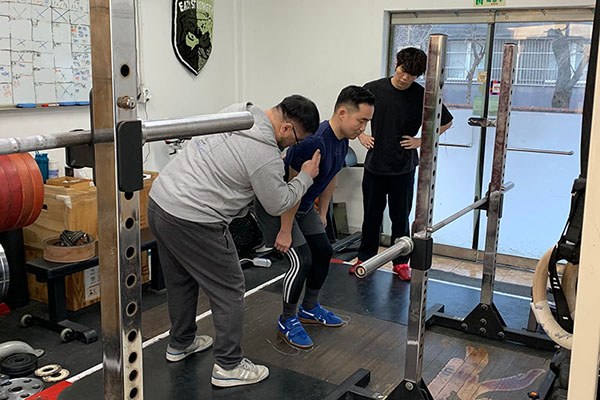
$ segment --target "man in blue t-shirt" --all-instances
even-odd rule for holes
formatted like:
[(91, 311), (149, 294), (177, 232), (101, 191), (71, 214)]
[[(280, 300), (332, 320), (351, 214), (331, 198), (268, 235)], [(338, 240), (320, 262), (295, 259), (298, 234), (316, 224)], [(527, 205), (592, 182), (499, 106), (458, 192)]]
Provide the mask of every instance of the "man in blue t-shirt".
[[(289, 180), (297, 175), (304, 161), (311, 159), (316, 150), (320, 150), (321, 158), (319, 165), (319, 173), (312, 185), (296, 206), (279, 217), (273, 217), (266, 212), (260, 203), (255, 203), (256, 216), (264, 236), (265, 245), (273, 247), (285, 254), (291, 266), (283, 279), (283, 311), (278, 321), (279, 336), (292, 346), (305, 349), (313, 347), (313, 343), (301, 323), (332, 327), (339, 327), (344, 323), (340, 317), (322, 307), (318, 302), (319, 292), (327, 276), (333, 251), (325, 231), (327, 210), (336, 186), (336, 176), (343, 166), (348, 149), (350, 139), (355, 139), (364, 131), (374, 112), (375, 98), (369, 90), (358, 86), (348, 86), (341, 91), (335, 104), (333, 115), (330, 120), (321, 122), (316, 133), (288, 149), (285, 160)], [(298, 310), (298, 301), (305, 285), (305, 294), (301, 305)], [(319, 210), (315, 210), (314, 203), (318, 198)]]

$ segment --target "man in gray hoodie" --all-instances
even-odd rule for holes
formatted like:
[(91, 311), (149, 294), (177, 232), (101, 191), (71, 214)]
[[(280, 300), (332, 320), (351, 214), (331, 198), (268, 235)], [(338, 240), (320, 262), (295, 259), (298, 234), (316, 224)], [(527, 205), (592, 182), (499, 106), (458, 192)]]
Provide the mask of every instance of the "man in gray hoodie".
[(196, 137), (161, 172), (151, 189), (148, 210), (149, 224), (156, 238), (168, 295), (168, 308), (172, 326), (166, 356), (167, 361), (180, 361), (192, 354), (209, 348), (214, 341), (210, 336), (196, 335), (196, 309), (199, 287), (205, 292), (210, 302), (216, 336), (213, 352), (215, 359), (211, 381), (214, 386), (226, 387), (257, 383), (265, 379), (269, 373), (267, 366), (257, 365), (243, 357), (241, 346), (245, 285), (242, 271), (228, 226), (231, 220), (246, 213), (247, 207), (256, 197), (271, 215), (280, 215), (295, 205), (302, 197), (317, 175), (320, 158), (318, 150), (310, 160), (304, 163), (298, 176), (289, 182), (284, 181), (284, 166), (281, 150), (300, 141), (318, 128), (319, 114), (313, 102), (299, 95), (291, 95), (274, 107), (264, 111), (250, 103), (234, 104), (221, 112), (250, 111), (254, 118), (254, 126), (248, 130)]

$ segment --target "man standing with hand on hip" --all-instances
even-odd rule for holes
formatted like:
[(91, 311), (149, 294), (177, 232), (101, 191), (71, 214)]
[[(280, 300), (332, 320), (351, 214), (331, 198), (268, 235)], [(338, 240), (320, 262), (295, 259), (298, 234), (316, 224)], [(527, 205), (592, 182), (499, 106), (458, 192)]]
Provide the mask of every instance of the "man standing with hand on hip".
[[(409, 217), (413, 200), (415, 170), (418, 164), (418, 154), (416, 149), (420, 147), (421, 139), (415, 137), (421, 127), (424, 95), (424, 87), (414, 81), (426, 71), (427, 57), (422, 50), (409, 46), (396, 54), (396, 66), (394, 75), (367, 83), (363, 86), (375, 95), (375, 112), (371, 125), (371, 135), (363, 134), (359, 136), (359, 141), (368, 151), (365, 159), (362, 185), (364, 218), (362, 228), (362, 238), (357, 261), (349, 270), (352, 275), (359, 264), (377, 254), (384, 211), (387, 203), (392, 224), (391, 244), (399, 237), (410, 235)], [(400, 279), (408, 281), (412, 278), (407, 256), (399, 256), (393, 260), (393, 269)], [(440, 134), (451, 127), (453, 117), (444, 105), (442, 107)]]

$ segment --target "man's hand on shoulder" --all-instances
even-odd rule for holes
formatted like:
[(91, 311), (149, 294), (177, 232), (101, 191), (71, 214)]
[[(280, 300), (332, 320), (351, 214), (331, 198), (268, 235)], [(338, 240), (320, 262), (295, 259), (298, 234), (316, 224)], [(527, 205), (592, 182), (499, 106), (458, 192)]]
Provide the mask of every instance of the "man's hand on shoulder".
[(416, 149), (420, 147), (421, 145), (421, 138), (413, 137), (406, 135), (405, 135), (401, 137), (403, 138), (400, 142), (400, 144), (403, 148), (408, 150), (412, 149)]
[(306, 173), (312, 177), (313, 179), (318, 175), (319, 171), (319, 165), (321, 157), (321, 155), (320, 150), (317, 149), (313, 155), (311, 159), (306, 161), (302, 164), (301, 171)]

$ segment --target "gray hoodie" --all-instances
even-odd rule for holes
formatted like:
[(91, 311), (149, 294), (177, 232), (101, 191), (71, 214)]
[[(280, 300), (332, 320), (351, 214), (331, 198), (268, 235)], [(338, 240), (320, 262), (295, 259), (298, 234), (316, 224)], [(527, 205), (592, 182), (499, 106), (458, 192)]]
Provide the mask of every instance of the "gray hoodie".
[(254, 118), (255, 123), (249, 130), (232, 132), (196, 137), (163, 169), (151, 188), (150, 197), (165, 211), (178, 218), (202, 223), (229, 222), (236, 217), (246, 213), (246, 208), (256, 196), (269, 214), (276, 216), (280, 215), (298, 202), (312, 183), (311, 177), (303, 171), (288, 183), (284, 182), (284, 165), (281, 151), (276, 142), (274, 129), (266, 113), (258, 107), (248, 103), (240, 103), (226, 108), (220, 112), (250, 111)]

